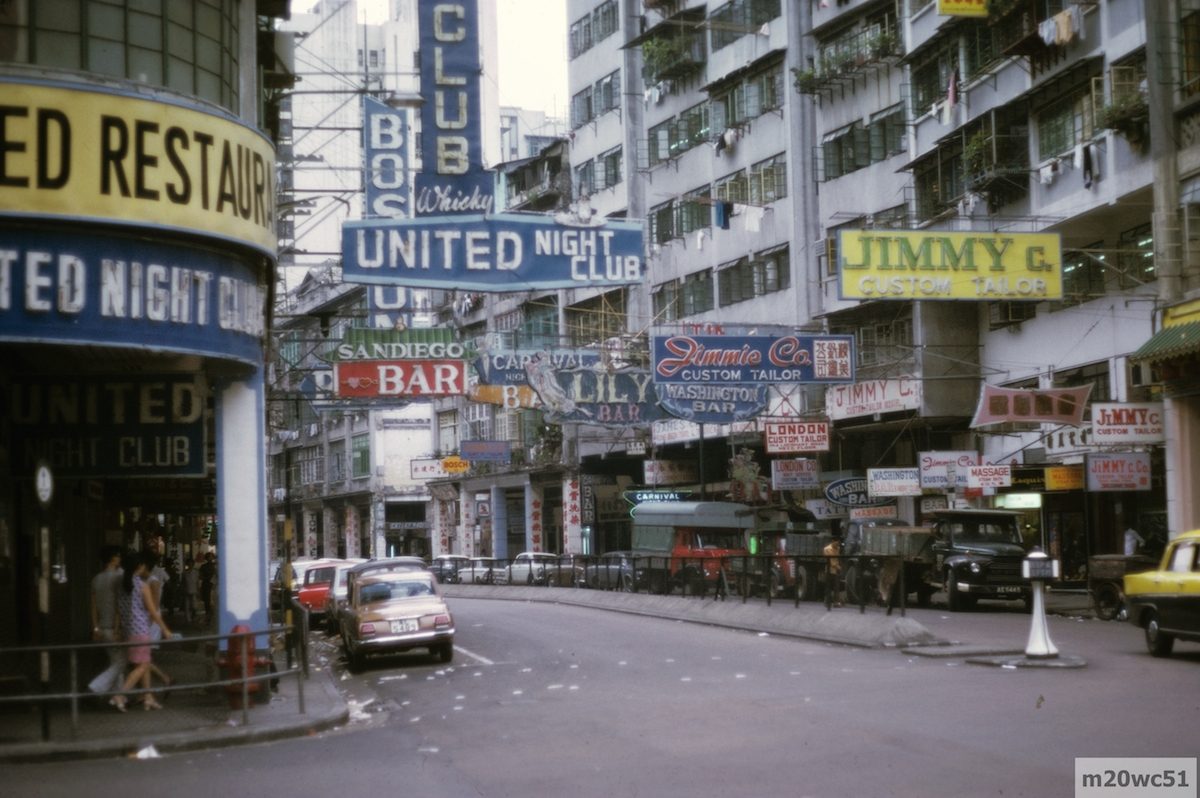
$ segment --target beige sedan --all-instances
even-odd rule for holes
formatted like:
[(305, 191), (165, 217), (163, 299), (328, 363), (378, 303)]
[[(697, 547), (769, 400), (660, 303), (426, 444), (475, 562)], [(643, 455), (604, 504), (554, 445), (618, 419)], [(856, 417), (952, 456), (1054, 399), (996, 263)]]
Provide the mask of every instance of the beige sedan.
[(432, 655), (447, 663), (453, 659), (454, 620), (443, 598), (436, 580), (429, 571), (410, 570), (364, 576), (354, 582), (342, 623), (342, 642), (351, 668), (356, 670), (362, 667), (367, 655), (374, 653), (397, 652), (417, 648), (427, 648)]

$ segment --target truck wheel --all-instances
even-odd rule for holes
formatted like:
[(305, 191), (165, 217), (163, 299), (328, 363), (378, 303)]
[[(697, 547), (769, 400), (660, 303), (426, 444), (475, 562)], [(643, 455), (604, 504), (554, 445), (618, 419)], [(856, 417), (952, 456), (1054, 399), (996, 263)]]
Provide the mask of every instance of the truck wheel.
[(1113, 582), (1104, 582), (1097, 586), (1093, 594), (1093, 603), (1097, 617), (1103, 620), (1112, 620), (1117, 616), (1122, 603), (1120, 591)]
[(1161, 631), (1156, 613), (1151, 612), (1146, 621), (1145, 630), (1145, 639), (1148, 651), (1154, 657), (1165, 657), (1171, 654), (1173, 647), (1174, 639), (1171, 635)]
[(859, 564), (851, 564), (847, 569), (845, 579), (848, 601), (853, 604), (871, 604), (874, 596), (874, 574)]
[(945, 582), (944, 586), (947, 597), (947, 603), (949, 611), (956, 612), (963, 610), (965, 603), (957, 588), (956, 582), (952, 570), (947, 570), (945, 577)]

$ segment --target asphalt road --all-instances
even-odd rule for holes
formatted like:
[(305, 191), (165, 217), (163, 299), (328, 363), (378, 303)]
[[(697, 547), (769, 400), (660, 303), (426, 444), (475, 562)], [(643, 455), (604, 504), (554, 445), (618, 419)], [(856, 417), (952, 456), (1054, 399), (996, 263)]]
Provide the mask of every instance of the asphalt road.
[[(857, 649), (548, 604), (455, 599), (458, 645), (453, 665), (443, 666), (421, 653), (375, 659), (362, 674), (346, 674), (332, 646), (316, 645), (355, 709), (349, 726), (311, 738), (147, 760), (62, 763), (11, 767), (2, 777), (4, 795), (72, 796), (106, 793), (183, 796), (282, 795), (299, 798), (389, 794), (429, 796), (852, 796), (1071, 796), (1075, 756), (1196, 756), (1195, 727), (1200, 708), (1200, 646), (1180, 644), (1176, 658), (1156, 661), (1145, 654), (1135, 629), (1126, 624), (1054, 618), (1051, 630), (1060, 649), (1088, 658), (1085, 670), (997, 669), (885, 650)], [(1018, 612), (950, 614), (933, 609), (921, 621), (970, 642), (1016, 634), (1021, 648), (1029, 617)]]

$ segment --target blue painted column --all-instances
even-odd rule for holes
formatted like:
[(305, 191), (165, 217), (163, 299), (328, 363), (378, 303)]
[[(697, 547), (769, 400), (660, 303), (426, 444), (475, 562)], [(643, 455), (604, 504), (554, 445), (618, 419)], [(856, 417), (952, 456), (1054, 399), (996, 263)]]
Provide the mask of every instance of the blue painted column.
[[(223, 381), (214, 383), (216, 451), (216, 479), (217, 509), (220, 528), (218, 551), (218, 633), (227, 635), (235, 624), (246, 624), (252, 629), (265, 629), (269, 624), (266, 566), (267, 514), (265, 477), (265, 386), (262, 368), (257, 368), (243, 380)], [(267, 646), (265, 635), (255, 643), (259, 648)]]

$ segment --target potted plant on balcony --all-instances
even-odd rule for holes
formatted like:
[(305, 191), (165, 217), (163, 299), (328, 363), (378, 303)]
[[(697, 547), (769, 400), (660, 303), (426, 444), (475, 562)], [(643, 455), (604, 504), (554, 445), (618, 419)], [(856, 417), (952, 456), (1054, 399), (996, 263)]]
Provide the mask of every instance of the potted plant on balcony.
[(1145, 142), (1149, 119), (1147, 98), (1140, 92), (1129, 92), (1113, 98), (1112, 102), (1101, 109), (1097, 116), (1097, 128), (1110, 129), (1126, 138), (1133, 147), (1141, 148)]
[(661, 78), (671, 68), (677, 65), (685, 55), (685, 50), (681, 40), (668, 38), (655, 38), (645, 41), (642, 45), (642, 50), (644, 73), (648, 80), (655, 81)]
[(803, 69), (793, 68), (794, 84), (797, 91), (802, 94), (816, 94), (819, 82), (819, 78), (814, 69)]
[(974, 184), (983, 179), (991, 167), (990, 156), (991, 143), (987, 131), (981, 128), (969, 137), (963, 147), (963, 162), (968, 182)]
[(897, 39), (894, 32), (885, 30), (878, 33), (871, 41), (871, 50), (872, 56), (876, 59), (881, 59), (895, 54), (897, 43)]

